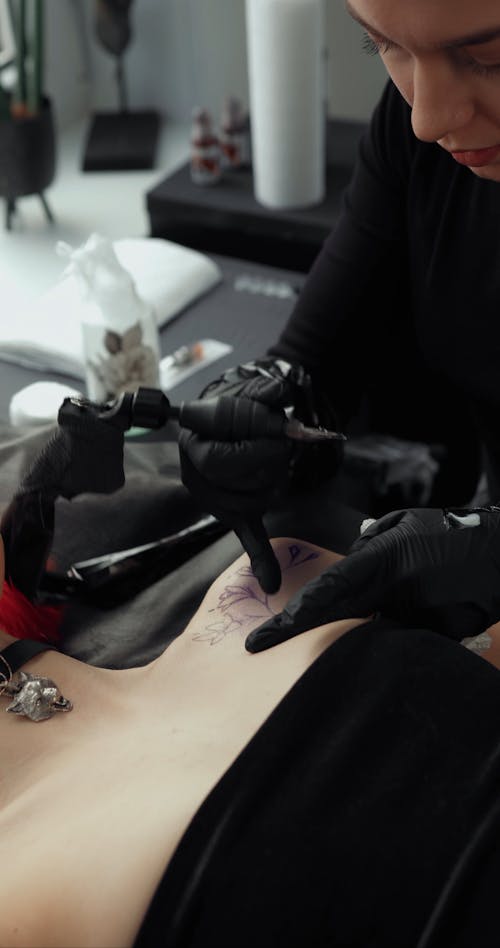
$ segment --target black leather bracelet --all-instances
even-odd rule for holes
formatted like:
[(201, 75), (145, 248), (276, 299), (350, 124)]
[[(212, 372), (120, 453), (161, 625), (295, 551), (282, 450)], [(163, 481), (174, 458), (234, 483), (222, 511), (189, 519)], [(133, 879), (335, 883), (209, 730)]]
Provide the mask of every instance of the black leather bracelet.
[[(37, 654), (47, 650), (59, 650), (53, 645), (29, 639), (22, 639), (10, 644), (0, 652), (0, 658), (6, 662), (13, 674), (25, 663)], [(0, 662), (0, 671), (3, 675), (4, 662)]]

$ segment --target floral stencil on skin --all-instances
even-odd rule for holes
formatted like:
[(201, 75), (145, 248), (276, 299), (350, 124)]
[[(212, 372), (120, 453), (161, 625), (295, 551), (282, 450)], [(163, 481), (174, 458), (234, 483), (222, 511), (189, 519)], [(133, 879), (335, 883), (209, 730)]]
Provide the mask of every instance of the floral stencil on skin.
[[(193, 641), (199, 641), (214, 645), (220, 642), (228, 635), (238, 631), (245, 635), (249, 625), (263, 622), (272, 615), (276, 614), (270, 604), (269, 595), (263, 592), (253, 574), (250, 565), (245, 565), (236, 569), (219, 595), (217, 605), (209, 610), (211, 617), (204, 630), (193, 635)], [(282, 574), (308, 561), (318, 559), (320, 554), (297, 544), (290, 544), (286, 549), (285, 563), (281, 563)], [(282, 549), (281, 554), (285, 553)]]

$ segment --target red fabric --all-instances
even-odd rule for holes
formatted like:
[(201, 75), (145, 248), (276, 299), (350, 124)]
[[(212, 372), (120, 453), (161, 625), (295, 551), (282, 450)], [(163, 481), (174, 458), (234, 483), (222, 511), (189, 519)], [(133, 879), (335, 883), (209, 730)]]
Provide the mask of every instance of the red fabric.
[(30, 601), (12, 584), (4, 582), (0, 599), (0, 628), (9, 634), (20, 639), (27, 638), (59, 645), (61, 639), (59, 629), (60, 623), (62, 618), (63, 606), (55, 606), (35, 604)]

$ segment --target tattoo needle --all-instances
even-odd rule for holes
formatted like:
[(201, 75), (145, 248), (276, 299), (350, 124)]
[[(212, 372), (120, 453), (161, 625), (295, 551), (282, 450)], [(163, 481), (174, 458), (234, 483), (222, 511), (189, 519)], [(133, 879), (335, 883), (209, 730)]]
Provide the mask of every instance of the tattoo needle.
[(287, 437), (296, 440), (312, 442), (317, 442), (335, 440), (347, 440), (346, 434), (326, 429), (322, 427), (310, 427), (306, 426), (297, 419), (292, 419), (284, 423), (283, 433)]

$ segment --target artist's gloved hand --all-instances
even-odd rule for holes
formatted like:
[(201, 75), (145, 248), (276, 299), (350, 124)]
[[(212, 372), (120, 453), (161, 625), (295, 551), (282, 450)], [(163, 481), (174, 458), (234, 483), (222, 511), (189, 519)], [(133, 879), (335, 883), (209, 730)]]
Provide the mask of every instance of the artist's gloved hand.
[[(280, 569), (263, 525), (262, 516), (292, 479), (297, 483), (304, 472), (321, 471), (323, 477), (338, 466), (342, 449), (339, 442), (303, 446), (289, 440), (260, 439), (225, 442), (204, 439), (182, 428), (179, 443), (182, 480), (199, 504), (235, 532), (250, 558), (252, 569), (263, 590), (269, 593), (276, 592), (281, 582)], [(228, 370), (201, 393), (200, 398), (213, 398), (221, 395), (256, 400), (273, 410), (290, 408), (296, 418), (308, 425), (321, 424), (332, 427), (331, 417), (324, 413), (318, 414), (310, 378), (303, 368), (272, 357), (263, 358)], [(310, 464), (303, 464), (306, 453)]]
[(500, 507), (452, 510), (420, 508), (391, 512), (373, 523), (353, 544), (346, 558), (326, 570), (292, 597), (281, 612), (254, 630), (246, 639), (246, 649), (251, 652), (261, 651), (312, 628), (337, 619), (370, 616), (377, 611), (410, 627), (427, 627), (456, 640), (479, 634), (500, 618)]
[(70, 399), (65, 399), (58, 413), (58, 427), (28, 469), (0, 522), (0, 531), (5, 545), (6, 577), (29, 598), (33, 596), (49, 550), (54, 528), (54, 503), (58, 496), (70, 499), (83, 492), (112, 493), (124, 484), (123, 453), (123, 431), (98, 417), (87, 408), (73, 404)]
[[(268, 539), (262, 520), (263, 514), (271, 502), (274, 493), (286, 483), (292, 448), (291, 441), (266, 438), (226, 442), (205, 440), (187, 429), (181, 429), (179, 444), (182, 480), (201, 506), (235, 532), (250, 558), (254, 574), (266, 592), (274, 592), (280, 587), (281, 577), (279, 565)], [(201, 398), (212, 398), (222, 395), (258, 401), (275, 411), (293, 405), (293, 389), (287, 377), (286, 367), (267, 359), (267, 365), (252, 363), (229, 370), (201, 393)]]

